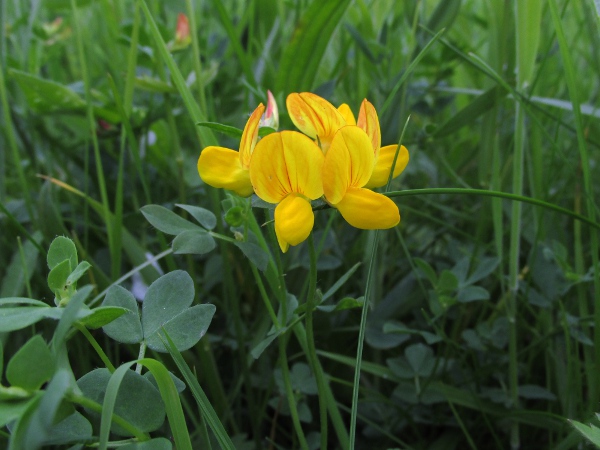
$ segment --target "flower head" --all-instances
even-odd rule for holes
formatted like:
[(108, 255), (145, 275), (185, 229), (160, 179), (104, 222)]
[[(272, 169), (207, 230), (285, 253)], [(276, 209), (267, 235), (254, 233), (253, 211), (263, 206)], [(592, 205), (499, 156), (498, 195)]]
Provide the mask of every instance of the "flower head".
[(297, 132), (283, 131), (278, 133), (273, 133), (263, 138), (256, 146), (250, 167), (250, 178), (256, 195), (267, 202), (277, 204), (275, 211), (275, 230), (281, 250), (285, 253), (291, 245), (298, 245), (308, 237), (314, 225), (314, 214), (309, 201), (323, 196), (322, 169), (324, 158), (323, 153), (311, 139)]
[(210, 146), (203, 149), (198, 160), (198, 172), (203, 181), (210, 186), (231, 190), (244, 197), (250, 196), (253, 191), (249, 173), (250, 161), (258, 139), (258, 131), (260, 119), (265, 109), (262, 103), (252, 113), (245, 126), (241, 139), (239, 151), (217, 146)]
[(347, 126), (342, 128), (337, 132), (325, 157), (323, 168), (323, 187), (325, 198), (333, 207), (337, 208), (348, 223), (356, 228), (367, 229), (384, 229), (393, 227), (400, 222), (400, 216), (397, 205), (388, 197), (365, 188), (371, 177), (375, 163), (375, 157), (370, 136), (361, 128), (357, 126)]
[[(381, 147), (381, 133), (379, 120), (375, 107), (366, 99), (362, 101), (357, 120), (348, 105), (344, 103), (337, 109), (326, 100), (312, 93), (293, 93), (288, 96), (286, 103), (291, 119), (298, 129), (314, 139), (318, 139), (324, 152), (327, 153), (333, 139), (338, 130), (347, 125), (355, 125), (362, 129), (368, 136), (371, 142), (374, 159), (373, 171), (365, 187), (372, 188), (384, 186), (387, 182), (397, 148), (397, 145)], [(401, 145), (394, 170), (393, 179), (402, 173), (409, 161), (409, 154), (405, 147)]]
[(326, 153), (336, 132), (342, 127), (346, 125), (345, 117), (330, 102), (312, 93), (305, 92), (303, 93), (293, 93), (288, 96), (286, 100), (286, 104), (291, 120), (298, 129), (308, 136), (319, 141), (321, 145), (322, 150)]

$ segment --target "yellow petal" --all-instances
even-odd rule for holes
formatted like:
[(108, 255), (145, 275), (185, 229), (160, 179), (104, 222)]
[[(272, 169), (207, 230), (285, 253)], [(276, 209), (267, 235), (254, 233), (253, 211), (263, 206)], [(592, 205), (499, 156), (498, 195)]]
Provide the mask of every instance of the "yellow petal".
[(258, 139), (258, 130), (261, 117), (265, 110), (265, 107), (261, 102), (249, 118), (245, 126), (240, 142), (239, 155), (241, 166), (248, 170), (253, 151)]
[(206, 184), (218, 188), (222, 188), (234, 191), (239, 195), (245, 197), (249, 196), (254, 192), (250, 180), (249, 172), (241, 166), (239, 155), (237, 151), (221, 147), (211, 146), (203, 149), (198, 160), (197, 164), (199, 175)]
[(356, 125), (356, 120), (354, 116), (350, 107), (345, 103), (338, 107), (338, 110), (343, 117), (347, 125)]
[(325, 162), (323, 166), (323, 188), (325, 196), (330, 203), (335, 204), (341, 200), (349, 187), (362, 187), (367, 183), (372, 173), (374, 162), (374, 156), (369, 138), (363, 130), (356, 126), (345, 126), (335, 135), (330, 148), (325, 156)]
[(314, 225), (314, 214), (312, 210), (311, 205), (306, 199), (298, 194), (289, 194), (275, 209), (275, 229), (277, 237), (281, 250), (285, 253), (288, 249), (290, 245), (295, 246), (307, 239)]
[[(389, 175), (396, 151), (398, 145), (389, 145), (381, 148), (371, 177), (365, 187), (368, 188), (374, 188), (384, 186), (387, 184)], [(403, 172), (409, 161), (409, 153), (405, 146), (401, 146), (399, 151), (398, 156), (394, 170), (393, 178), (395, 178)]]
[(302, 194), (310, 199), (315, 199), (323, 195), (322, 176), (322, 169), (324, 158), (323, 154), (316, 144), (308, 137), (300, 133), (292, 131), (285, 131), (277, 133), (273, 133), (261, 139), (255, 148), (250, 167), (250, 177), (256, 193), (262, 199), (271, 203), (278, 203), (289, 194), (294, 193)]
[(304, 92), (306, 93), (293, 93), (288, 96), (286, 100), (286, 105), (291, 119), (294, 124), (300, 131), (314, 139), (318, 138), (325, 152), (326, 152), (334, 135), (341, 127), (346, 125), (344, 118), (340, 112), (328, 101), (312, 93)]
[(387, 229), (396, 226), (400, 221), (400, 215), (397, 205), (389, 198), (383, 195), (364, 188), (350, 188), (340, 202), (334, 205), (340, 212), (346, 221), (351, 225), (357, 228), (364, 229)]
[(381, 137), (380, 126), (376, 110), (372, 104), (368, 100), (364, 99), (361, 105), (357, 122), (357, 125), (365, 131), (371, 140), (374, 154), (377, 157), (381, 144)]

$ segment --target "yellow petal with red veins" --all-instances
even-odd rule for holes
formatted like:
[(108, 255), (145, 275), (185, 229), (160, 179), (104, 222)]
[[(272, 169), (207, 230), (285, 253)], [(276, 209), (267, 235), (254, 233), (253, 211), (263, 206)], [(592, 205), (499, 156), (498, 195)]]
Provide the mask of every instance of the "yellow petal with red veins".
[(346, 125), (344, 118), (340, 112), (328, 101), (312, 93), (305, 92), (303, 93), (293, 93), (288, 96), (286, 100), (286, 105), (291, 119), (295, 126), (305, 134), (314, 139), (318, 138), (322, 145), (324, 151), (326, 151), (334, 135), (341, 127)]
[(370, 139), (375, 157), (377, 157), (381, 144), (381, 135), (380, 126), (376, 110), (372, 104), (368, 100), (364, 99), (361, 105), (357, 122), (357, 126), (361, 128), (366, 132)]
[(253, 151), (258, 139), (258, 133), (260, 120), (265, 110), (265, 107), (261, 102), (251, 115), (248, 120), (243, 131), (240, 143), (239, 155), (241, 166), (248, 170)]
[(357, 228), (364, 229), (387, 229), (396, 226), (400, 221), (400, 215), (397, 205), (389, 198), (383, 195), (364, 188), (349, 188), (342, 200), (334, 206), (338, 209), (346, 221), (351, 225)]
[(356, 120), (354, 116), (350, 107), (345, 103), (338, 107), (338, 110), (343, 117), (347, 125), (356, 125)]
[(222, 147), (210, 146), (203, 149), (198, 160), (197, 164), (199, 175), (205, 183), (213, 187), (231, 190), (244, 197), (250, 196), (253, 192), (253, 190), (248, 170), (244, 169), (241, 165), (238, 152)]
[[(389, 175), (396, 151), (397, 145), (381, 147), (378, 159), (376, 160), (374, 169), (371, 177), (365, 187), (368, 188), (375, 188), (387, 185)], [(403, 172), (409, 161), (409, 153), (405, 146), (401, 146), (399, 151), (398, 156), (394, 170), (393, 178), (395, 178)]]
[(263, 138), (257, 145), (254, 151), (250, 168), (250, 178), (256, 194), (265, 201), (272, 203), (278, 203), (289, 194), (294, 193), (302, 194), (310, 199), (315, 199), (323, 195), (322, 176), (322, 169), (324, 157), (317, 145), (309, 138), (301, 133), (290, 131), (276, 132)]
[(346, 126), (339, 130), (333, 140), (330, 148), (325, 156), (325, 162), (323, 166), (323, 188), (325, 196), (330, 203), (334, 205), (341, 201), (349, 187), (361, 187), (365, 185), (371, 176), (374, 164), (374, 156), (369, 138), (365, 132), (356, 126)]
[(281, 201), (275, 209), (275, 229), (277, 237), (281, 250), (285, 253), (288, 249), (290, 245), (295, 246), (307, 239), (314, 225), (314, 214), (310, 203), (303, 197), (298, 194), (291, 194)]

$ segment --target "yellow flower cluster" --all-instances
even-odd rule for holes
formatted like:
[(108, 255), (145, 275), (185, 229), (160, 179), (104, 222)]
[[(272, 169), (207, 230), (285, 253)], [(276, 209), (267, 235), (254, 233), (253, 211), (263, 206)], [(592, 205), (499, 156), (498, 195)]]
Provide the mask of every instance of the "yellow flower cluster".
[[(314, 216), (310, 201), (323, 197), (328, 204), (337, 209), (350, 225), (363, 229), (384, 229), (393, 227), (401, 221), (397, 205), (387, 197), (370, 189), (386, 185), (397, 148), (396, 145), (381, 147), (381, 133), (376, 109), (366, 99), (362, 102), (357, 120), (346, 103), (337, 108), (326, 100), (312, 93), (292, 93), (287, 98), (286, 105), (292, 121), (302, 133), (291, 131), (275, 132), (258, 141), (258, 129), (265, 107), (261, 103), (249, 118), (242, 135), (239, 151), (213, 146), (203, 149), (198, 162), (198, 171), (204, 182), (214, 187), (229, 189), (242, 196), (250, 196), (253, 192), (264, 201), (275, 204), (275, 230), (281, 250), (286, 253), (290, 245), (297, 245), (307, 239), (314, 225)], [(408, 164), (409, 156), (407, 149), (401, 146), (392, 177), (398, 176)]]

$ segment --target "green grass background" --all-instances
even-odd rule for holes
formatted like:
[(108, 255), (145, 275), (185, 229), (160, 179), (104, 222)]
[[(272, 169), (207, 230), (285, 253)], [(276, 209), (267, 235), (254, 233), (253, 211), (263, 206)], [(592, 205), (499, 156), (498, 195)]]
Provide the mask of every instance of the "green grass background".
[[(225, 245), (203, 257), (165, 255), (171, 238), (152, 228), (139, 211), (143, 205), (189, 203), (220, 212), (224, 193), (203, 185), (195, 166), (202, 147), (215, 144), (237, 149), (237, 140), (194, 124), (203, 120), (241, 127), (269, 88), (278, 100), (282, 128), (292, 127), (284, 105), (289, 92), (312, 91), (336, 104), (347, 103), (356, 111), (365, 96), (378, 108), (383, 144), (396, 143), (410, 115), (403, 142), (412, 156), (404, 175), (392, 183), (391, 191), (431, 188), (483, 189), (522, 195), (580, 214), (595, 225), (597, 213), (600, 135), (598, 101), (600, 62), (600, 23), (594, 1), (357, 0), (147, 1), (147, 9), (133, 1), (4, 0), (0, 12), (0, 103), (0, 297), (23, 296), (53, 301), (46, 285), (45, 249), (56, 235), (70, 236), (77, 244), (80, 256), (94, 265), (88, 279), (99, 292), (161, 251), (161, 270), (185, 269), (195, 278), (198, 301), (215, 303), (218, 314), (200, 345), (184, 354), (238, 448), (265, 448), (268, 435), (283, 449), (298, 446), (290, 419), (281, 408), (276, 350), (269, 348), (255, 361), (249, 351), (264, 338), (270, 324), (248, 262), (236, 247)], [(589, 422), (600, 407), (600, 274), (598, 228), (547, 207), (458, 191), (396, 197), (403, 218), (398, 228), (380, 233), (360, 384), (356, 448), (575, 448), (582, 440), (566, 419)], [(317, 287), (324, 293), (359, 261), (363, 263), (335, 295), (335, 299), (364, 296), (373, 233), (352, 229), (330, 209), (316, 213), (316, 241), (321, 244)], [(345, 424), (349, 422), (360, 311), (353, 309), (334, 313), (314, 312), (316, 347)], [(318, 404), (304, 353), (292, 335), (287, 349), (305, 434), (319, 431)], [(282, 257), (289, 291), (301, 298), (306, 294), (309, 256), (305, 245)], [(166, 43), (174, 39), (178, 12), (191, 17), (192, 45), (169, 55), (156, 39), (157, 31)], [(102, 363), (78, 337), (71, 352), (79, 355), (73, 369), (79, 377)], [(99, 332), (95, 335), (114, 364), (136, 359), (138, 350), (113, 343)], [(191, 396), (183, 403), (195, 446), (205, 445)], [(13, 354), (32, 334), (23, 332), (4, 339), (5, 355)], [(159, 273), (150, 265), (139, 272), (147, 283)], [(338, 435), (330, 432), (330, 448), (341, 447)], [(48, 24), (61, 17), (58, 31), (48, 30)]]

